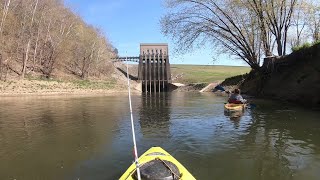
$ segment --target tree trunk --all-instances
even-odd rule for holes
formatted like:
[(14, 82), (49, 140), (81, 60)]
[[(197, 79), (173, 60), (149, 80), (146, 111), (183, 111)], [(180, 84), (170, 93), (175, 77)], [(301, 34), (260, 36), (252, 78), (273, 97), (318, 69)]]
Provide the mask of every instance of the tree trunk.
[(277, 51), (279, 56), (282, 56), (283, 55), (282, 48), (282, 43), (280, 38), (282, 37), (278, 37), (276, 41), (277, 45)]
[(8, 0), (6, 4), (5, 5), (3, 12), (3, 15), (1, 20), (0, 29), (0, 36), (2, 37), (3, 28), (6, 17), (8, 13), (9, 8), (11, 0)]
[(24, 78), (25, 76), (26, 68), (28, 59), (30, 46), (31, 40), (30, 38), (27, 45), (27, 47), (26, 52), (24, 57), (23, 60), (23, 66), (21, 74), (21, 78)]
[(32, 15), (32, 16), (29, 29), (30, 33), (30, 35), (27, 46), (25, 56), (23, 59), (23, 66), (22, 70), (21, 77), (24, 78), (26, 71), (27, 63), (29, 58), (29, 54), (30, 46), (32, 38), (32, 28), (34, 20), (34, 16), (37, 8), (38, 2), (38, 0), (36, 0), (36, 3), (33, 10)]

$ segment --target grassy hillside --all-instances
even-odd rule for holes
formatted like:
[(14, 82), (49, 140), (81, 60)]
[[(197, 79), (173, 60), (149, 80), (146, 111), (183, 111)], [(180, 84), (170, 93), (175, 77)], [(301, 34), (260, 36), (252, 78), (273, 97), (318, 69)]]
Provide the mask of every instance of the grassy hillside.
[(215, 81), (222, 81), (227, 78), (230, 77), (242, 74), (248, 73), (251, 69), (249, 67), (241, 66), (228, 66), (206, 65), (181, 65), (171, 64), (171, 70), (173, 81), (173, 82), (186, 83), (184, 84), (193, 83), (209, 83)]

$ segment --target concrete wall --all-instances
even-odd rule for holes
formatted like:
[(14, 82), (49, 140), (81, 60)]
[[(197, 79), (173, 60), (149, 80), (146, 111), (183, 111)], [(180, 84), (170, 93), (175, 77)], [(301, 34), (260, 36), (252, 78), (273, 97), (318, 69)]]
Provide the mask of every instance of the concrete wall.
[(169, 53), (168, 48), (168, 44), (166, 43), (141, 43), (140, 46), (140, 55), (147, 54), (159, 54), (168, 55)]

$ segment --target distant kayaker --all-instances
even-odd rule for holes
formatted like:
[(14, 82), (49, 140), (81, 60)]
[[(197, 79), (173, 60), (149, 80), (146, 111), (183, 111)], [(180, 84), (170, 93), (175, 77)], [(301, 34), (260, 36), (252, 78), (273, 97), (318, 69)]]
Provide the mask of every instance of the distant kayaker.
[(228, 102), (230, 103), (239, 104), (243, 104), (247, 102), (240, 94), (240, 89), (235, 89), (234, 91), (229, 98)]

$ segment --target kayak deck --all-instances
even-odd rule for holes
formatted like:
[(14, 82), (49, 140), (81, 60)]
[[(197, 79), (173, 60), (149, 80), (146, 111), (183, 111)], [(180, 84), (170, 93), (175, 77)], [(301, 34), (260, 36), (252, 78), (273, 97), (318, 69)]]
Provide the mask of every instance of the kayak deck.
[[(140, 171), (144, 168), (144, 164), (146, 167), (149, 161), (149, 163), (156, 160), (164, 164), (167, 168), (171, 170), (172, 169), (168, 166), (169, 162), (170, 164), (174, 164), (177, 169), (179, 173), (178, 174), (174, 173), (174, 174), (180, 176), (178, 177), (181, 177), (176, 179), (185, 180), (195, 180), (195, 179), (187, 169), (181, 164), (172, 156), (167, 152), (160, 147), (152, 147), (142, 155), (139, 157)], [(120, 180), (132, 180), (136, 179), (135, 177), (136, 171), (136, 167), (134, 162), (120, 178)]]

